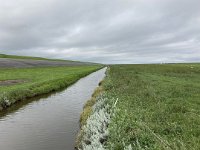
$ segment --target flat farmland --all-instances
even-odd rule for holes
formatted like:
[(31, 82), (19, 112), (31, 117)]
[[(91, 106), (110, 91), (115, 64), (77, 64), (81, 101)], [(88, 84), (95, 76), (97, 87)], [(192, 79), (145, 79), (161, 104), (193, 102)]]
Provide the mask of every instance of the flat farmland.
[(113, 149), (117, 150), (122, 149), (127, 145), (127, 148), (140, 149), (200, 149), (200, 92), (200, 64), (157, 64), (153, 65), (112, 65), (104, 82), (104, 88), (110, 98), (118, 99), (118, 103), (116, 105), (116, 111), (109, 125), (109, 132), (107, 144), (108, 149)]

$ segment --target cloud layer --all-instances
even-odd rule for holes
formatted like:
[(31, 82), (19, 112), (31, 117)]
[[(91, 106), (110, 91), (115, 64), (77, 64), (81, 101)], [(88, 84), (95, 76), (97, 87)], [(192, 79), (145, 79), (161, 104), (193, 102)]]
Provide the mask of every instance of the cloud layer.
[(193, 62), (200, 61), (200, 0), (108, 0), (28, 0), (0, 0), (0, 53), (39, 56), (55, 58), (71, 59), (85, 61), (91, 61), (105, 63), (149, 63), (172, 62)]

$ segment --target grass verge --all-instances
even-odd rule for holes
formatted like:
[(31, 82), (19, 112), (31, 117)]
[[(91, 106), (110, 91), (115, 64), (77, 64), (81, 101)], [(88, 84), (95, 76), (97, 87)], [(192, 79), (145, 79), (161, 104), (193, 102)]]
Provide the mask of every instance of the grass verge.
[(19, 81), (25, 81), (20, 83), (4, 86), (0, 86), (0, 110), (1, 110), (8, 107), (18, 101), (28, 99), (26, 98), (33, 97), (39, 95), (44, 94), (61, 89), (70, 85), (82, 77), (83, 77), (101, 68), (101, 66), (81, 66), (77, 67), (51, 67), (31, 68), (27, 68), (13, 69), (15, 68), (5, 69), (1, 68), (0, 71), (0, 81), (9, 81), (14, 80)]

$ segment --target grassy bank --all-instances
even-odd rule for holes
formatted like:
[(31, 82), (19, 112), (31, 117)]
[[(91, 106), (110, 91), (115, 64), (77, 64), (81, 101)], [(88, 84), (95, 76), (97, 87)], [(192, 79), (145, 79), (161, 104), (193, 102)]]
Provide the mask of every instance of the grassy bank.
[(6, 108), (7, 107), (20, 100), (24, 100), (29, 97), (33, 97), (34, 96), (51, 92), (66, 87), (70, 85), (82, 77), (83, 77), (100, 68), (100, 66), (78, 66), (76, 67), (51, 67), (29, 68), (22, 68), (18, 69), (14, 68), (6, 69), (0, 68), (0, 109)]
[(109, 149), (119, 150), (126, 149), (200, 149), (200, 73), (200, 64), (167, 64), (163, 65), (115, 65), (111, 66), (108, 75), (105, 80), (103, 86), (107, 94), (115, 99), (119, 98), (116, 108), (115, 114), (111, 119), (109, 126), (109, 137), (107, 141), (106, 148)]

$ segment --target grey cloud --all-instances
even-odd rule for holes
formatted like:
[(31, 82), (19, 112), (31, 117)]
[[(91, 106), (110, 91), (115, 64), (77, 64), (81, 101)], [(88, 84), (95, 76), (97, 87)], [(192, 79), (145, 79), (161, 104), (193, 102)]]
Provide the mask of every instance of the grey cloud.
[(200, 1), (198, 0), (118, 0), (88, 0), (84, 1), (80, 0), (28, 0), (8, 0), (6, 1), (0, 0), (0, 52), (10, 54), (28, 55), (67, 59), (71, 59), (85, 61), (91, 61), (105, 63), (149, 63), (172, 62), (193, 62), (200, 61)]

